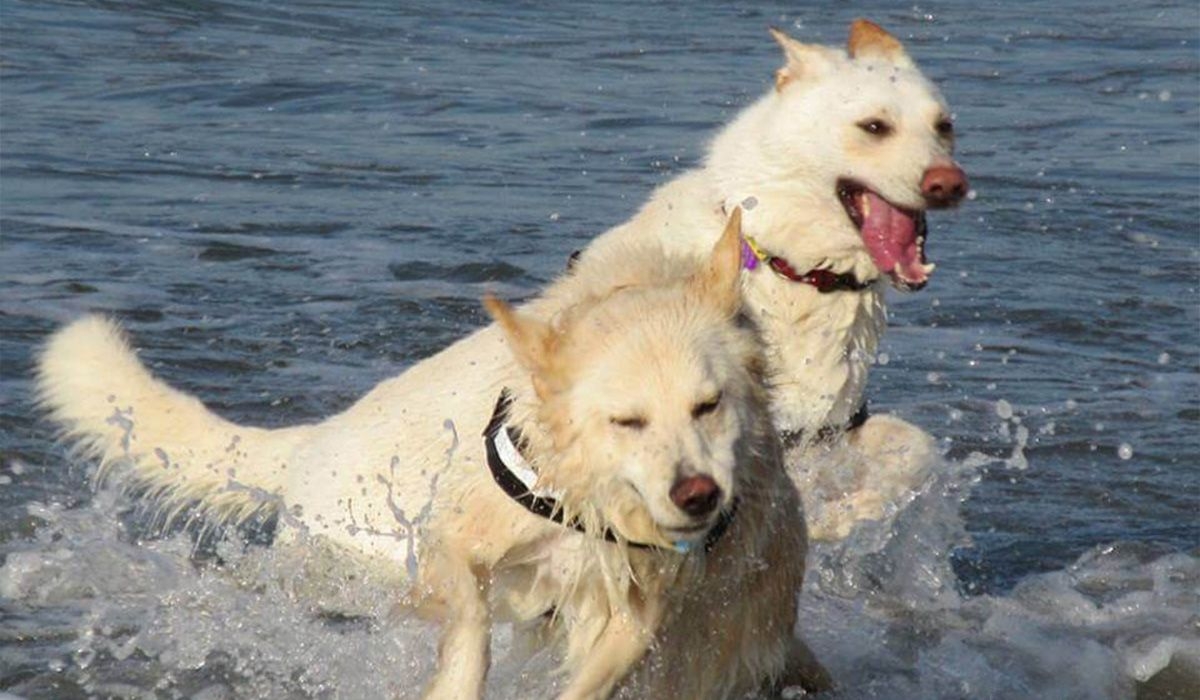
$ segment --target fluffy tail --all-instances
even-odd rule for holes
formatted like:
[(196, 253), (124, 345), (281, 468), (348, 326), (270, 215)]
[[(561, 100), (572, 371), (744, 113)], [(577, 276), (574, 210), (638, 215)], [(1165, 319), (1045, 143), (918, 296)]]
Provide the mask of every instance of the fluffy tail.
[(84, 456), (98, 459), (97, 484), (116, 469), (156, 507), (167, 523), (188, 507), (197, 507), (204, 518), (223, 524), (238, 524), (259, 513), (277, 507), (287, 460), (306, 428), (271, 430), (237, 425), (215, 415), (198, 400), (155, 379), (136, 358), (118, 325), (98, 315), (78, 320), (52, 336), (41, 355), (37, 373), (37, 398), (67, 440)]

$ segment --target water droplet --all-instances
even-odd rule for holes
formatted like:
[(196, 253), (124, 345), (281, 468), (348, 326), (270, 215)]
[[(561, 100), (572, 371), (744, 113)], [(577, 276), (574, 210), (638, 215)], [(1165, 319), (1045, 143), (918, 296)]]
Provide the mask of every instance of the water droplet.
[(1006, 420), (1013, 418), (1013, 409), (1010, 403), (1004, 399), (1000, 399), (995, 406), (996, 413), (1001, 419)]
[(1164, 102), (1172, 100), (1172, 94), (1170, 90), (1163, 90), (1158, 93), (1158, 99)]
[(1117, 453), (1121, 460), (1129, 460), (1133, 455), (1133, 449), (1131, 445), (1127, 443), (1123, 443), (1119, 445)]
[(752, 210), (757, 206), (758, 202), (757, 198), (753, 196), (749, 196), (742, 200), (741, 205), (746, 211)]
[(1162, 352), (1158, 357), (1157, 362), (1161, 365), (1165, 365), (1169, 363), (1171, 359), (1170, 354), (1166, 352)]
[(877, 358), (877, 363), (880, 365), (887, 365), (890, 360), (888, 353), (880, 353)]

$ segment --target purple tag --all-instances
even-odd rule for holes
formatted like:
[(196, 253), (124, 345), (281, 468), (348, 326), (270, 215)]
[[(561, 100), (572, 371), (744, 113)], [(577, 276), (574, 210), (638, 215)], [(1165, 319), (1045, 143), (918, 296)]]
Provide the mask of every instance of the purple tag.
[(742, 264), (744, 269), (749, 270), (755, 270), (759, 263), (759, 261), (747, 241), (743, 239), (742, 242)]

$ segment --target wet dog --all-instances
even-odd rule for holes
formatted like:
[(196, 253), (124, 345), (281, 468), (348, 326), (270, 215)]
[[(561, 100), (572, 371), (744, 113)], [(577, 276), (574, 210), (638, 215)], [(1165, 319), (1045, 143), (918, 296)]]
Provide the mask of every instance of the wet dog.
[[(56, 336), (42, 357), (43, 402), (73, 437), (166, 509), (197, 502), (215, 520), (237, 520), (259, 508), (286, 507), (281, 543), (318, 540), (402, 571), (401, 525), (420, 528), (420, 546), (404, 603), (444, 624), (437, 673), (426, 694), (430, 698), (478, 697), (483, 691), (492, 619), (544, 620), (563, 643), (567, 680), (561, 698), (604, 698), (624, 681), (651, 697), (727, 698), (779, 684), (823, 688), (829, 680), (794, 633), (807, 540), (799, 497), (786, 474), (763, 383), (765, 360), (758, 330), (741, 314), (739, 217), (736, 213), (708, 260), (695, 267), (670, 258), (641, 258), (605, 282), (574, 274), (549, 291), (573, 297), (548, 321), (490, 298), (485, 304), (499, 323), (482, 332), (491, 351), (479, 376), (490, 384), (492, 399), (460, 427), (482, 432), (482, 459), (468, 451), (433, 475), (421, 459), (405, 460), (401, 444), (443, 449), (445, 435), (419, 433), (424, 421), (405, 421), (405, 407), (384, 404), (372, 393), (347, 412), (319, 424), (270, 431), (231, 424), (147, 374), (109, 321), (85, 318)], [(373, 433), (379, 420), (393, 427), (392, 445), (357, 439)], [(428, 382), (421, 364), (394, 381)]]
[(631, 220), (598, 237), (582, 254), (579, 265), (587, 266), (592, 256), (608, 257), (607, 248), (653, 243), (680, 257), (702, 258), (722, 229), (726, 212), (739, 205), (746, 207), (744, 297), (767, 342), (772, 411), (790, 449), (787, 461), (810, 509), (810, 535), (821, 540), (843, 537), (859, 520), (878, 517), (886, 506), (920, 483), (935, 454), (931, 438), (918, 428), (889, 415), (866, 417), (864, 390), (886, 322), (885, 286), (914, 291), (926, 285), (934, 266), (926, 261), (926, 210), (956, 206), (968, 193), (967, 177), (952, 158), (955, 135), (951, 112), (936, 87), (922, 74), (898, 40), (870, 21), (854, 21), (845, 49), (799, 42), (777, 30), (771, 31), (785, 58), (769, 92), (741, 112), (713, 141), (704, 166), (663, 185)]

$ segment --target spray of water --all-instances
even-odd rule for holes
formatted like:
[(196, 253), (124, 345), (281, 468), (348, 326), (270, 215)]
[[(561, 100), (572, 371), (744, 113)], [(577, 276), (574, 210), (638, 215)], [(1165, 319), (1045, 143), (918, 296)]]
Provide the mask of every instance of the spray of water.
[[(307, 535), (284, 506), (276, 509), (284, 525), (300, 534), (286, 546), (263, 546), (263, 536), (243, 530), (198, 542), (196, 532), (180, 526), (164, 536), (145, 537), (128, 496), (106, 488), (81, 508), (29, 503), (29, 515), (39, 524), (31, 537), (6, 543), (0, 583), (9, 637), (2, 684), (27, 696), (195, 697), (210, 698), (383, 697), (416, 698), (435, 665), (437, 628), (396, 610), (403, 586)], [(958, 512), (983, 467), (996, 459), (977, 454), (960, 461), (940, 461), (903, 506), (856, 528), (846, 540), (812, 548), (799, 629), (840, 683), (832, 698), (1129, 698), (1162, 685), (1183, 693), (1199, 677), (1200, 558), (1124, 543), (1091, 550), (1066, 569), (1029, 577), (1004, 596), (964, 594), (950, 563), (953, 551), (971, 545)], [(488, 698), (552, 697), (556, 686), (554, 654), (518, 648), (510, 629), (497, 628)], [(416, 545), (436, 492), (437, 474), (431, 476), (429, 503), (413, 516), (394, 506), (394, 536), (407, 546), (406, 576), (416, 575)], [(445, 457), (451, 465), (458, 440), (453, 424), (446, 424), (454, 439)]]

